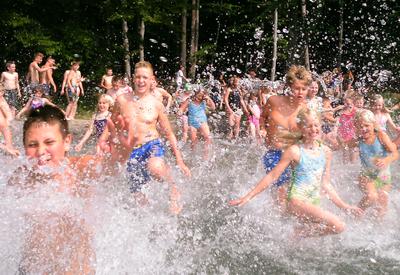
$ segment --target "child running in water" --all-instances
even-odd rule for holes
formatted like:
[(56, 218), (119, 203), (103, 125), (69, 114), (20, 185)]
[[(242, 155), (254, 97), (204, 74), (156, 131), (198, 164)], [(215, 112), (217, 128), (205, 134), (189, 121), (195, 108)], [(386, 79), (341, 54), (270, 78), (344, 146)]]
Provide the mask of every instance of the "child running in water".
[(252, 140), (257, 142), (257, 144), (261, 144), (260, 133), (260, 120), (261, 110), (259, 106), (257, 101), (258, 97), (256, 93), (254, 92), (249, 93), (249, 98), (247, 104), (246, 102), (243, 109), (248, 119), (248, 121), (249, 133)]
[(97, 110), (93, 117), (88, 129), (85, 134), (77, 145), (75, 146), (75, 150), (79, 152), (92, 134), (94, 130), (95, 132), (96, 142), (102, 134), (106, 126), (108, 118), (111, 116), (111, 112), (109, 110), (112, 106), (114, 101), (111, 96), (105, 94), (101, 94), (98, 99)]
[[(27, 158), (31, 160), (30, 164), (19, 167), (9, 182), (9, 186), (19, 187), (29, 193), (38, 190), (48, 192), (45, 197), (45, 201), (26, 210), (29, 227), (23, 248), (21, 261), (19, 265), (19, 274), (67, 274), (91, 274), (95, 273), (94, 266), (95, 256), (92, 247), (92, 233), (86, 219), (88, 206), (86, 198), (90, 195), (90, 190), (86, 184), (82, 184), (83, 177), (93, 179), (98, 177), (95, 164), (99, 161), (90, 156), (78, 157), (67, 157), (66, 155), (71, 143), (71, 136), (68, 129), (68, 124), (64, 114), (60, 109), (52, 106), (44, 106), (31, 111), (23, 127), (23, 142)], [(61, 195), (64, 200), (78, 201), (86, 206), (82, 208), (85, 213), (76, 213), (77, 209), (70, 207), (57, 207), (52, 205), (52, 209), (43, 209), (44, 205), (58, 200)]]
[(4, 87), (2, 83), (0, 83), (0, 132), (3, 136), (4, 140), (4, 144), (0, 142), (0, 149), (13, 156), (17, 156), (19, 155), (19, 151), (15, 149), (12, 143), (12, 135), (11, 131), (9, 127), (9, 123), (12, 118), (11, 110), (10, 109), (4, 97), (5, 90)]
[(361, 170), (359, 178), (359, 185), (364, 195), (359, 204), (360, 208), (365, 209), (372, 206), (376, 208), (378, 217), (383, 217), (387, 211), (388, 199), (388, 193), (391, 188), (391, 179), (390, 164), (394, 161), (398, 159), (398, 153), (396, 145), (392, 142), (387, 134), (378, 126), (378, 122), (372, 112), (368, 110), (363, 110), (356, 115), (356, 124), (359, 141), (359, 147), (361, 163)]
[(26, 104), (16, 116), (16, 119), (21, 119), (22, 116), (29, 113), (29, 112), (40, 108), (45, 106), (46, 105), (50, 105), (54, 107), (58, 107), (56, 105), (51, 102), (51, 101), (44, 97), (43, 98), (44, 93), (42, 87), (39, 86), (34, 89), (33, 95), (28, 101)]
[(339, 124), (338, 129), (338, 139), (343, 151), (343, 161), (349, 161), (353, 164), (355, 162), (357, 157), (355, 128), (354, 121), (357, 109), (354, 105), (353, 97), (354, 98), (354, 90), (348, 90), (344, 98), (344, 107), (338, 121)]
[(212, 99), (207, 95), (202, 87), (198, 87), (195, 91), (194, 97), (188, 99), (181, 105), (180, 110), (181, 115), (187, 111), (188, 115), (188, 122), (190, 129), (190, 134), (192, 149), (194, 149), (197, 143), (197, 131), (199, 131), (205, 141), (204, 159), (208, 159), (209, 148), (211, 144), (210, 130), (207, 122), (206, 107), (208, 107), (212, 110), (215, 110), (215, 105)]
[(72, 65), (71, 69), (67, 77), (67, 81), (68, 91), (67, 95), (68, 99), (68, 105), (66, 109), (66, 112), (67, 120), (73, 120), (77, 111), (79, 97), (84, 95), (81, 72), (79, 71), (80, 63), (78, 62), (73, 62)]
[(394, 123), (392, 119), (389, 111), (385, 106), (383, 97), (378, 94), (374, 96), (372, 107), (372, 111), (374, 114), (376, 121), (381, 129), (382, 131), (387, 132), (389, 130), (396, 134), (396, 138), (392, 141), (398, 146), (400, 145), (400, 137), (399, 133), (400, 131), (400, 127), (397, 127)]
[(330, 184), (330, 170), (332, 154), (330, 149), (320, 142), (321, 132), (321, 125), (318, 117), (316, 113), (309, 109), (302, 109), (298, 115), (298, 124), (302, 136), (301, 143), (289, 147), (283, 154), (281, 159), (277, 165), (257, 184), (255, 188), (242, 198), (230, 201), (230, 205), (236, 205), (240, 206), (244, 205), (278, 179), (288, 166), (293, 165), (293, 177), (290, 184), (287, 195), (287, 211), (303, 222), (301, 227), (295, 230), (298, 237), (309, 237), (319, 235), (337, 234), (342, 232), (345, 228), (345, 223), (338, 217), (332, 213), (321, 208), (320, 203), (321, 191), (325, 193), (331, 201), (335, 203), (338, 207), (346, 211), (351, 211), (357, 214), (361, 214), (362, 210), (355, 206), (343, 202)]

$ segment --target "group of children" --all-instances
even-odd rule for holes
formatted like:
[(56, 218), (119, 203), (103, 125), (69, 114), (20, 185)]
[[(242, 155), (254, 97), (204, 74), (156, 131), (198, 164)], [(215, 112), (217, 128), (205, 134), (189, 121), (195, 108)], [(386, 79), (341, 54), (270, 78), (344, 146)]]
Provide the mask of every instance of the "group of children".
[[(341, 233), (345, 228), (345, 224), (339, 217), (320, 207), (321, 193), (325, 193), (338, 207), (359, 217), (370, 207), (374, 208), (377, 217), (383, 217), (387, 211), (388, 195), (391, 185), (390, 164), (398, 158), (397, 139), (393, 141), (386, 132), (385, 124), (398, 131), (383, 104), (383, 98), (376, 96), (371, 111), (363, 108), (361, 103), (355, 104), (361, 95), (350, 89), (344, 94), (344, 107), (333, 108), (328, 96), (320, 100), (317, 95), (319, 84), (303, 66), (292, 66), (286, 74), (287, 94), (276, 95), (272, 89), (261, 87), (260, 91), (245, 91), (239, 84), (239, 79), (235, 77), (225, 89), (224, 100), (230, 127), (230, 136), (238, 138), (242, 114), (247, 114), (250, 132), (259, 143), (264, 138), (267, 149), (263, 162), (267, 174), (248, 194), (238, 199), (230, 201), (230, 205), (243, 205), (272, 184), (276, 192), (277, 204), (282, 211), (292, 214), (302, 222), (302, 226), (295, 230), (295, 235), (301, 237)], [(141, 190), (151, 177), (167, 182), (170, 187), (170, 211), (177, 214), (181, 211), (180, 192), (165, 160), (165, 138), (175, 157), (177, 166), (189, 178), (191, 174), (183, 159), (166, 111), (165, 103), (171, 102), (171, 98), (157, 89), (152, 65), (147, 62), (138, 62), (135, 67), (133, 90), (120, 78), (109, 72), (102, 83), (106, 92), (99, 96), (97, 110), (87, 131), (75, 147), (75, 151), (80, 151), (94, 131), (96, 138), (96, 156), (86, 155), (78, 157), (67, 156), (72, 140), (68, 127), (69, 110), (65, 113), (42, 96), (39, 88), (17, 117), (27, 114), (23, 129), (23, 144), (26, 156), (35, 162), (29, 181), (13, 178), (12, 184), (33, 186), (43, 180), (41, 167), (64, 167), (45, 176), (47, 180), (59, 182), (59, 191), (79, 196), (80, 184), (84, 179), (95, 179), (99, 173), (116, 174), (119, 166), (123, 165), (130, 190), (139, 204), (148, 204), (147, 199)], [(192, 146), (196, 145), (198, 132), (205, 140), (205, 159), (209, 154), (211, 135), (207, 120), (207, 109), (214, 110), (216, 106), (204, 86), (184, 86), (177, 92), (180, 99), (178, 115), (190, 131)], [(340, 148), (361, 159), (361, 170), (359, 176), (359, 186), (363, 196), (357, 206), (348, 204), (341, 199), (330, 183), (330, 171), (333, 155), (332, 151)], [(95, 255), (90, 245), (91, 236), (89, 226), (81, 221), (82, 226), (79, 230), (79, 242), (75, 245), (76, 252), (84, 256), (71, 259), (68, 270), (87, 273), (93, 272)], [(33, 241), (26, 245), (20, 270), (32, 270), (46, 258), (45, 250), (42, 259), (35, 254), (42, 243)], [(5, 142), (4, 146), (9, 153), (15, 154), (8, 125), (10, 111), (1, 105), (0, 126)], [(79, 93), (81, 82), (77, 64), (67, 76), (66, 82), (73, 97)], [(75, 223), (71, 222), (68, 231), (76, 232)], [(39, 228), (31, 231), (33, 236), (42, 234)], [(334, 113), (341, 111), (337, 124)], [(1, 96), (5, 93), (4, 86), (0, 86)], [(27, 167), (19, 167), (18, 174)], [(59, 236), (58, 241), (66, 236)]]

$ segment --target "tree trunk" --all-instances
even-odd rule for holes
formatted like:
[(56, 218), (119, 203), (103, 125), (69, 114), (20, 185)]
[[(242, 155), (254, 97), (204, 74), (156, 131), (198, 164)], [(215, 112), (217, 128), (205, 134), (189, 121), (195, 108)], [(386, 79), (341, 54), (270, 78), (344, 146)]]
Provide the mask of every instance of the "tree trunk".
[(276, 70), (277, 54), (277, 38), (278, 20), (278, 14), (277, 7), (274, 11), (274, 15), (273, 36), (273, 55), (272, 60), (271, 77), (271, 81), (274, 81), (275, 79)]
[(339, 32), (338, 51), (337, 64), (339, 67), (342, 62), (343, 46), (343, 29), (344, 25), (343, 18), (344, 7), (343, 6), (344, 4), (342, 0), (338, 3), (340, 3), (339, 18)]
[(122, 21), (122, 26), (123, 42), (124, 52), (125, 76), (128, 77), (129, 80), (131, 80), (131, 73), (130, 56), (129, 47), (128, 30), (128, 25), (126, 20), (124, 18)]
[(140, 38), (139, 49), (140, 61), (144, 61), (144, 42), (145, 28), (145, 24), (143, 18), (141, 18), (140, 21), (139, 32)]
[(191, 58), (190, 77), (194, 79), (196, 72), (196, 67), (197, 61), (196, 54), (198, 50), (199, 27), (199, 12), (200, 0), (192, 0), (192, 8), (191, 35), (191, 43), (190, 60)]
[[(181, 59), (181, 65), (185, 67), (183, 68), (186, 68), (187, 58), (187, 9), (186, 2), (185, 0), (184, 6), (182, 10), (181, 19), (181, 42), (180, 40), (181, 47), (181, 55), (180, 53)], [(185, 74), (186, 76), (186, 72), (184, 72)]]
[(302, 0), (302, 8), (303, 26), (304, 45), (304, 60), (306, 69), (310, 70), (309, 50), (308, 43), (308, 32), (307, 21), (307, 17), (306, 0)]

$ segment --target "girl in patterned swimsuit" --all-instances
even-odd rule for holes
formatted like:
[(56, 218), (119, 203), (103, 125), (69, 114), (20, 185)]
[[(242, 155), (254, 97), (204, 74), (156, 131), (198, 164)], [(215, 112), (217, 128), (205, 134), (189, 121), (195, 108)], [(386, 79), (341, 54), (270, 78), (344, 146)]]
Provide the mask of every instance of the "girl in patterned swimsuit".
[(320, 195), (321, 191), (327, 194), (329, 199), (331, 200), (340, 208), (347, 211), (351, 211), (357, 214), (361, 214), (362, 210), (356, 206), (352, 206), (342, 201), (331, 185), (330, 178), (331, 150), (320, 142), (321, 130), (321, 125), (318, 117), (316, 113), (309, 109), (304, 109), (299, 112), (298, 118), (299, 120), (299, 125), (302, 135), (302, 143), (294, 145), (285, 150), (281, 159), (277, 165), (258, 183), (256, 187), (245, 196), (239, 199), (230, 202), (231, 205), (243, 205), (274, 182), (289, 165), (293, 165), (293, 176), (288, 190), (287, 203), (287, 208), (288, 212), (298, 218), (303, 223), (296, 231), (296, 235), (300, 237), (306, 237), (318, 235), (337, 234), (342, 232), (346, 225), (334, 214), (325, 210), (320, 207)]
[(44, 93), (43, 88), (39, 86), (35, 88), (34, 93), (32, 98), (30, 98), (26, 104), (16, 116), (16, 119), (21, 119), (22, 116), (32, 111), (40, 108), (46, 106), (44, 105), (49, 105), (54, 107), (58, 107), (56, 105), (51, 102), (51, 101), (44, 97), (43, 98)]
[(376, 208), (378, 217), (384, 216), (387, 210), (388, 200), (388, 193), (391, 187), (391, 180), (390, 165), (394, 160), (398, 159), (398, 153), (396, 145), (392, 142), (388, 136), (377, 124), (376, 118), (372, 112), (368, 110), (363, 110), (357, 114), (356, 121), (357, 133), (359, 137), (359, 145), (361, 164), (361, 171), (359, 177), (359, 185), (364, 195), (359, 204), (360, 208), (365, 209), (372, 206)]
[(113, 101), (112, 97), (106, 94), (101, 94), (98, 100), (97, 111), (93, 116), (92, 121), (88, 129), (85, 134), (80, 141), (75, 147), (75, 150), (79, 152), (82, 148), (91, 135), (92, 135), (93, 131), (95, 132), (96, 142), (103, 132), (105, 128), (107, 123), (107, 119), (110, 117), (111, 113), (109, 110), (112, 105), (114, 101)]

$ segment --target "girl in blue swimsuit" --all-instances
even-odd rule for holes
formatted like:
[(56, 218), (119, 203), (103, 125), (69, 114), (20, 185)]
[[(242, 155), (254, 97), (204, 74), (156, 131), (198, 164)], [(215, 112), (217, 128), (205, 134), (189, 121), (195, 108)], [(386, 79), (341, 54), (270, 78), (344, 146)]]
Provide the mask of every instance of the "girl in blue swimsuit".
[(96, 113), (92, 116), (92, 123), (90, 123), (89, 127), (85, 134), (80, 141), (75, 147), (75, 150), (79, 152), (83, 146), (93, 133), (94, 132), (97, 141), (103, 132), (105, 128), (107, 123), (107, 119), (111, 116), (110, 108), (113, 104), (113, 100), (112, 97), (106, 94), (101, 94), (98, 100), (97, 109)]
[(193, 97), (186, 99), (180, 107), (179, 111), (182, 113), (188, 112), (188, 126), (189, 124), (191, 143), (192, 149), (194, 149), (197, 143), (197, 131), (199, 131), (205, 142), (204, 158), (208, 159), (209, 147), (211, 144), (210, 130), (207, 122), (206, 107), (210, 108), (211, 110), (215, 110), (215, 105), (212, 99), (207, 95), (202, 87), (198, 87), (195, 91), (195, 93)]
[(321, 124), (317, 115), (313, 110), (305, 109), (300, 111), (298, 116), (300, 129), (302, 134), (302, 142), (292, 146), (285, 150), (279, 163), (257, 184), (255, 188), (242, 198), (230, 202), (231, 205), (243, 205), (265, 189), (279, 178), (279, 177), (289, 165), (293, 166), (293, 173), (287, 196), (287, 208), (288, 212), (298, 218), (303, 223), (296, 231), (297, 237), (305, 237), (319, 235), (337, 234), (342, 232), (345, 227), (344, 222), (338, 217), (332, 213), (321, 208), (320, 203), (321, 192), (326, 193), (329, 199), (340, 208), (347, 211), (351, 211), (358, 215), (362, 213), (361, 209), (343, 202), (333, 188), (330, 183), (331, 150), (320, 142), (321, 134)]
[(363, 110), (356, 115), (355, 123), (357, 135), (359, 139), (359, 146), (361, 165), (361, 169), (359, 177), (359, 185), (364, 195), (359, 204), (360, 208), (365, 209), (369, 207), (374, 207), (377, 211), (376, 213), (378, 217), (383, 217), (387, 211), (388, 199), (388, 193), (391, 187), (391, 179), (390, 164), (398, 158), (398, 153), (396, 145), (391, 141), (389, 137), (379, 126), (373, 113), (368, 110)]

